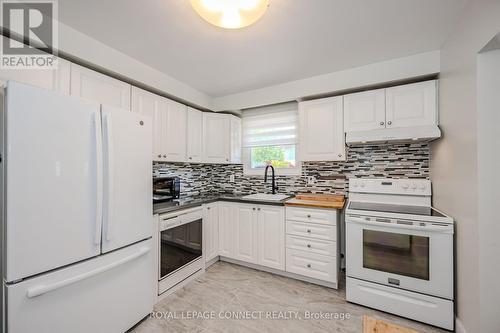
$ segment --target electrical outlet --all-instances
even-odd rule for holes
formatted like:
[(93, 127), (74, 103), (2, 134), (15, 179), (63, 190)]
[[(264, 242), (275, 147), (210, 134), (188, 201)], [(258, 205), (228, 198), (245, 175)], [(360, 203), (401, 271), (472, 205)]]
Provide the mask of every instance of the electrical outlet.
[(315, 178), (312, 176), (308, 176), (307, 179), (307, 185), (314, 185), (315, 183)]
[(230, 175), (229, 178), (229, 182), (233, 183), (234, 181), (235, 183), (235, 176), (234, 175)]

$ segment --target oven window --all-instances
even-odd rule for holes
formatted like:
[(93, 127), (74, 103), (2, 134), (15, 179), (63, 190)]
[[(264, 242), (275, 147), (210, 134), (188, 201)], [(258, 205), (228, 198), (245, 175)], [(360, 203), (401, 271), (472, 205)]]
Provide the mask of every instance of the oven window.
[(177, 227), (162, 231), (160, 237), (160, 264), (161, 278), (166, 276), (185, 265), (202, 256), (202, 221), (201, 219)]
[(363, 267), (425, 280), (429, 280), (429, 238), (427, 237), (370, 230), (363, 230)]

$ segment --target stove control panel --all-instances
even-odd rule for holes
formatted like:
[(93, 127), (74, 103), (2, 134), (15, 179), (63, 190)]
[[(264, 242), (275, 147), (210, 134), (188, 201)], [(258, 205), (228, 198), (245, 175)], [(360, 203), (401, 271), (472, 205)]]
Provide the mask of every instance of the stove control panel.
[(431, 196), (431, 181), (426, 179), (398, 179), (376, 178), (349, 178), (349, 191), (356, 193), (390, 194), (399, 195), (403, 194), (410, 195)]

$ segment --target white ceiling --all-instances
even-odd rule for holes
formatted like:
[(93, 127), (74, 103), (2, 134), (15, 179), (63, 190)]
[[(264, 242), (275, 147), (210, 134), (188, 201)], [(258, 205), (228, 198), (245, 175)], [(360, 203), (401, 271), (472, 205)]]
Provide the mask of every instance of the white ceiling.
[(438, 49), (449, 34), (466, 0), (273, 0), (266, 14), (255, 25), (239, 30), (226, 30), (215, 27), (202, 20), (192, 9), (188, 0), (59, 0), (59, 17), (62, 22), (154, 68), (214, 97), (250, 90), (381, 61)]

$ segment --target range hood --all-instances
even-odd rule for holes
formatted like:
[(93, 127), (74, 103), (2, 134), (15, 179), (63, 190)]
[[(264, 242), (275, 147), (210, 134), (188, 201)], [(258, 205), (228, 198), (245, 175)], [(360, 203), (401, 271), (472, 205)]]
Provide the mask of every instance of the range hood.
[(425, 141), (431, 141), (441, 137), (441, 131), (437, 125), (430, 126), (425, 126), (401, 128), (390, 128), (373, 130), (352, 132), (346, 132), (346, 142), (348, 145), (370, 143), (385, 143), (389, 142), (402, 143)]

